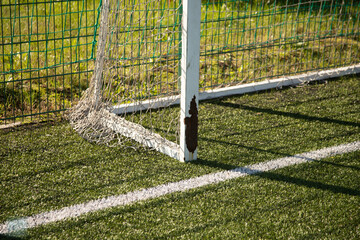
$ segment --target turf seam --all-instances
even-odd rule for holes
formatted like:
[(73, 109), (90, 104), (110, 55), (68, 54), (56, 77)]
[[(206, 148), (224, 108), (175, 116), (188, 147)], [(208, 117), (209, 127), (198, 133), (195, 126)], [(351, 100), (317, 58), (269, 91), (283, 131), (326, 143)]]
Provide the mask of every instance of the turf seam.
[(352, 152), (360, 150), (360, 141), (356, 141), (351, 143), (330, 147), (308, 152), (287, 157), (280, 158), (264, 162), (219, 172), (209, 174), (176, 182), (168, 183), (145, 189), (135, 191), (124, 194), (93, 200), (88, 202), (67, 207), (22, 218), (16, 220), (8, 221), (0, 225), (0, 234), (6, 234), (58, 221), (77, 217), (81, 215), (113, 207), (128, 205), (135, 202), (147, 200), (159, 197), (176, 192), (182, 192), (208, 185), (222, 182), (228, 180), (274, 170), (298, 164), (320, 160), (324, 158)]

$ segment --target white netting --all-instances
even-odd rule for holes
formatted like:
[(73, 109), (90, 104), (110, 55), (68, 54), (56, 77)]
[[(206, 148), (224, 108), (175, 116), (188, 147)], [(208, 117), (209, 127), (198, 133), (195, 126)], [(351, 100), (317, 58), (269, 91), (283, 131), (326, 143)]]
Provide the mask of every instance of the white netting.
[[(173, 145), (162, 137), (178, 144), (179, 120), (179, 110), (167, 106), (179, 101), (179, 62), (181, 54), (181, 21), (182, 13), (180, 0), (103, 0), (103, 5), (95, 70), (90, 86), (78, 105), (69, 111), (69, 117), (72, 125), (86, 139), (100, 143), (111, 142), (119, 132), (123, 137), (118, 137), (119, 142), (131, 138), (143, 145), (155, 148)], [(350, 67), (357, 70), (360, 57), (360, 43), (359, 34), (360, 18), (358, 1), (312, 0), (300, 1), (294, 0), (278, 1), (256, 0), (252, 1), (238, 0), (202, 0), (201, 11), (200, 70), (200, 99), (205, 91), (271, 79), (275, 79), (307, 73), (311, 78), (311, 72), (321, 73), (322, 70), (333, 69), (336, 76), (338, 72), (347, 73), (353, 70), (339, 70), (340, 67)]]
[[(94, 73), (89, 87), (78, 104), (67, 113), (73, 127), (81, 136), (90, 141), (98, 143), (110, 143), (115, 137), (123, 144), (125, 139), (131, 138), (143, 145), (157, 148), (164, 144), (174, 146), (171, 142), (166, 141), (162, 136), (176, 142), (178, 133), (179, 111), (168, 107), (174, 100), (173, 96), (179, 93), (178, 83), (179, 79), (179, 72), (181, 21), (181, 6), (175, 1), (150, 0), (146, 1), (134, 0), (104, 0), (102, 6), (100, 30), (98, 38), (98, 46)], [(152, 105), (163, 106), (160, 110), (151, 110)], [(149, 102), (147, 107), (141, 107), (145, 100)]]

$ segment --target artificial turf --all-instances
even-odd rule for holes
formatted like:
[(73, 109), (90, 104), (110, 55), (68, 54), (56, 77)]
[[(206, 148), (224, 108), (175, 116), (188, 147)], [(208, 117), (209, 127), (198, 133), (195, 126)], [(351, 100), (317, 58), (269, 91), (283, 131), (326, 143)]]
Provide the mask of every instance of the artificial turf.
[[(199, 115), (199, 161), (187, 164), (181, 163), (154, 151), (118, 147), (112, 148), (90, 144), (77, 135), (66, 122), (18, 127), (1, 131), (0, 162), (0, 222), (47, 211), (108, 196), (119, 194), (215, 172), (326, 147), (360, 140), (360, 76), (352, 76), (317, 84), (306, 84), (296, 87), (207, 101), (200, 104)], [(311, 165), (303, 165), (182, 193), (175, 194), (150, 201), (91, 214), (77, 219), (41, 227), (29, 231), (24, 237), (45, 238), (109, 238), (212, 238), (230, 238), (236, 234), (241, 238), (305, 238), (320, 237), (324, 231), (324, 238), (343, 238), (347, 235), (355, 240), (359, 233), (359, 174), (359, 152), (318, 162)]]
[(86, 215), (79, 218), (39, 227), (28, 231), (26, 236), (30, 238), (89, 239), (358, 239), (360, 235), (360, 180), (359, 176), (360, 166), (360, 151), (349, 154), (328, 158), (318, 162), (304, 164), (270, 172), (238, 179), (185, 192), (173, 194), (156, 199), (123, 207), (118, 207)]

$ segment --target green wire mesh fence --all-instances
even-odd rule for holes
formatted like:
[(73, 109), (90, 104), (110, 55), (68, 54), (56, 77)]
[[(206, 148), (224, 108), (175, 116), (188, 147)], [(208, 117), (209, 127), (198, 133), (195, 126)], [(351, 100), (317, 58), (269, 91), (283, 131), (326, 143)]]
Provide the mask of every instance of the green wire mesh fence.
[[(202, 0), (201, 46), (200, 67), (200, 91), (291, 75), (351, 65), (360, 63), (360, 1), (355, 0)], [(96, 38), (101, 0), (2, 0), (0, 7), (0, 125), (8, 122), (24, 120), (29, 115), (31, 120), (45, 117), (68, 108), (78, 100), (83, 90), (87, 88), (94, 65)], [(161, 12), (170, 7), (181, 11), (180, 0), (158, 0), (159, 4), (151, 4), (147, 1), (124, 1), (129, 11), (128, 24), (137, 16), (148, 17), (149, 21), (132, 26), (130, 31), (137, 31), (139, 36), (152, 29), (152, 22), (158, 24), (156, 17), (160, 19), (164, 28), (176, 25), (182, 13), (174, 14), (173, 19), (161, 19)], [(137, 78), (150, 78), (142, 70), (162, 53), (161, 46), (172, 44), (181, 47), (178, 31), (173, 31), (176, 36), (160, 35), (151, 43), (153, 54), (148, 51), (146, 61), (139, 56), (142, 40), (123, 47), (126, 53), (123, 57), (123, 68), (126, 75), (126, 63), (132, 61), (132, 66), (137, 61), (139, 70)], [(179, 75), (178, 65), (181, 49), (171, 51), (171, 68), (164, 72), (153, 71), (150, 77), (164, 79), (161, 89), (151, 92), (152, 97), (157, 94), (162, 95), (178, 93), (178, 85), (174, 81)], [(152, 6), (162, 6), (161, 9), (151, 9)], [(123, 31), (129, 26), (120, 26)], [(164, 57), (162, 64), (169, 60)], [(171, 82), (171, 86), (166, 86), (167, 82)], [(139, 79), (140, 83), (148, 81)], [(138, 96), (143, 99), (148, 97)]]
[(94, 51), (96, 46), (95, 38), (98, 26), (99, 8), (99, 0), (2, 0), (0, 7), (0, 118), (0, 124), (18, 121), (36, 121), (56, 116), (58, 112), (70, 107), (72, 103), (78, 99), (82, 91), (87, 88), (89, 79), (93, 68)]
[(360, 63), (360, 1), (352, 0), (345, 1), (341, 0), (242, 0), (220, 1), (209, 0), (203, 3), (202, 16), (202, 32), (201, 73), (200, 86), (202, 90), (211, 89), (215, 87), (234, 85), (279, 77), (293, 75), (311, 71), (317, 71)]

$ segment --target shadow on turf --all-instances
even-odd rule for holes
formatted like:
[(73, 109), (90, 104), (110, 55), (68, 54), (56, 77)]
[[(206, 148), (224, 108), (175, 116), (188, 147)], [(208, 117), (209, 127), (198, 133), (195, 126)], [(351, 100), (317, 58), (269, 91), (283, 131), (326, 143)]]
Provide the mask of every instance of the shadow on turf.
[[(263, 172), (254, 175), (254, 176), (274, 181), (283, 182), (287, 184), (293, 184), (304, 187), (327, 191), (337, 194), (344, 194), (352, 196), (360, 196), (360, 190), (353, 189), (345, 187), (333, 185), (325, 183), (302, 179), (272, 172)], [(159, 206), (166, 205), (169, 200), (165, 198), (161, 197), (141, 204), (133, 204), (125, 207), (123, 206), (109, 212), (102, 214), (91, 213), (94, 214), (88, 218), (81, 218), (76, 221), (72, 221), (66, 224), (67, 228), (77, 227), (117, 216), (121, 216), (126, 213), (145, 212), (149, 209), (159, 207)], [(186, 199), (197, 196), (200, 193), (204, 193), (209, 190), (205, 187), (199, 188), (194, 191), (190, 191), (175, 195), (170, 195), (171, 201), (176, 201), (180, 202)], [(204, 165), (227, 170), (230, 169), (238, 168), (238, 166), (203, 160), (199, 159), (198, 161), (192, 162), (189, 164)], [(191, 229), (192, 232), (197, 232), (207, 228), (215, 226), (219, 224), (224, 224), (223, 218), (221, 221), (217, 221), (209, 224), (205, 222), (203, 225)], [(355, 170), (360, 170), (358, 167), (328, 162), (324, 161), (325, 162), (315, 161), (321, 164), (329, 164), (333, 166), (348, 168)], [(240, 212), (228, 220), (229, 222), (240, 218), (246, 218), (252, 215), (248, 212)], [(170, 234), (167, 234), (160, 236), (165, 238), (183, 235), (185, 233), (181, 230), (175, 231)], [(283, 206), (275, 205), (270, 208), (260, 210), (264, 211), (273, 211), (281, 208)], [(52, 233), (63, 231), (63, 228), (51, 228)], [(3, 238), (6, 239), (22, 239), (20, 238)], [(311, 198), (316, 198), (319, 196), (308, 196)], [(0, 239), (2, 239), (2, 235), (0, 235)], [(294, 202), (294, 199), (290, 200)]]
[(54, 126), (57, 124), (62, 124), (66, 122), (61, 118), (57, 120), (55, 119), (51, 119), (43, 120), (39, 122), (36, 122), (36, 119), (34, 122), (17, 124), (11, 124), (11, 122), (6, 125), (2, 125), (1, 124), (2, 128), (0, 128), (1, 133), (5, 133), (19, 131), (30, 131), (43, 128), (45, 127)]
[[(294, 184), (301, 186), (304, 186), (309, 188), (313, 188), (326, 191), (330, 191), (334, 193), (340, 193), (355, 196), (360, 196), (360, 191), (355, 189), (348, 188), (324, 183), (312, 181), (294, 177), (286, 176), (288, 175), (279, 174), (272, 172), (263, 172), (254, 175), (271, 180)], [(238, 168), (238, 166), (230, 165), (213, 161), (208, 161), (200, 159), (199, 160), (191, 163), (197, 165), (203, 165), (215, 168), (221, 168), (219, 169), (229, 170), (233, 169)], [(349, 168), (355, 170), (360, 171), (360, 167), (338, 164), (325, 161), (321, 161), (313, 160), (318, 163), (323, 164), (327, 164), (338, 167)]]
[[(263, 173), (255, 174), (254, 176), (275, 181), (283, 182), (287, 184), (293, 184), (304, 187), (318, 189), (324, 191), (329, 191), (338, 194), (346, 194), (352, 196), (360, 196), (360, 191), (345, 187), (307, 180), (271, 172), (265, 172)], [(117, 210), (113, 210), (107, 213), (98, 215), (96, 213), (89, 218), (83, 218), (67, 223), (67, 227), (70, 228), (81, 226), (84, 224), (88, 224), (117, 216), (121, 216), (126, 213), (145, 212), (149, 209), (159, 207), (167, 204), (168, 200), (165, 198), (158, 198), (142, 204), (135, 204), (125, 207), (127, 208), (121, 207)], [(192, 233), (203, 231), (204, 229), (235, 220), (249, 218), (252, 214), (246, 211), (244, 212), (238, 212), (232, 217), (228, 219), (224, 222), (224, 219), (210, 223), (205, 223), (200, 226), (191, 229)], [(209, 190), (206, 187), (197, 189), (194, 191), (185, 192), (181, 194), (170, 196), (171, 200), (180, 202), (186, 199), (197, 196), (200, 193), (204, 193)], [(234, 166), (207, 162), (201, 159), (197, 164), (207, 164), (210, 166), (214, 166), (227, 169), (236, 167)], [(166, 234), (156, 237), (166, 238), (183, 235), (185, 232), (181, 230), (177, 231), (172, 231), (171, 234)], [(269, 208), (261, 209), (261, 211), (275, 211), (284, 207), (281, 205), (274, 205)], [(58, 232), (62, 232), (62, 227), (57, 229), (51, 229), (51, 233)], [(308, 198), (316, 198), (319, 196), (312, 195)], [(342, 166), (340, 163), (336, 166)], [(10, 239), (17, 239), (15, 238), (7, 238)], [(295, 201), (292, 199), (288, 201)], [(343, 167), (349, 167), (348, 165)]]
[(224, 163), (213, 161), (204, 160), (204, 159), (199, 158), (195, 161), (188, 162), (191, 164), (196, 165), (205, 166), (213, 168), (221, 169), (225, 170), (229, 170), (234, 169), (240, 167), (233, 165)]
[(17, 240), (24, 239), (26, 238), (13, 236), (2, 234), (0, 234), (0, 239), (3, 240)]
[(255, 112), (260, 113), (258, 112), (282, 116), (289, 117), (297, 119), (307, 120), (310, 121), (317, 121), (327, 123), (333, 123), (343, 125), (356, 127), (360, 127), (360, 123), (353, 122), (334, 119), (329, 118), (325, 117), (318, 117), (300, 114), (298, 113), (287, 112), (275, 110), (268, 108), (263, 108), (251, 106), (249, 106), (241, 104), (232, 103), (220, 101), (213, 102), (213, 103), (221, 106), (241, 109)]
[[(260, 152), (268, 154), (274, 154), (277, 156), (281, 156), (286, 157), (289, 155), (287, 154), (275, 151), (267, 150), (250, 146), (243, 145), (243, 144), (227, 142), (228, 141), (216, 140), (214, 139), (201, 137), (200, 139), (205, 141), (217, 143), (225, 145), (238, 146), (236, 147), (242, 148), (253, 151), (258, 152)], [(200, 160), (200, 162), (203, 161), (207, 162), (205, 161), (207, 160)], [(237, 134), (241, 134), (239, 133), (234, 133), (233, 135)], [(195, 165), (197, 161), (194, 161)], [(226, 135), (225, 135), (223, 136), (228, 136)], [(234, 167), (239, 167), (237, 166), (236, 166)]]
[(348, 165), (345, 165), (331, 162), (320, 160), (314, 160), (312, 161), (316, 162), (320, 164), (324, 164), (331, 165), (336, 167), (347, 168), (354, 170), (360, 171), (360, 167)]
[(282, 174), (278, 174), (273, 172), (262, 172), (264, 173), (257, 174), (255, 175), (262, 178), (269, 179), (269, 180), (282, 182), (294, 184), (299, 186), (303, 186), (309, 188), (313, 188), (325, 191), (329, 191), (338, 194), (338, 193), (353, 196), (360, 196), (360, 192), (359, 190), (345, 187), (328, 184), (314, 181), (307, 180), (299, 178), (287, 176)]

